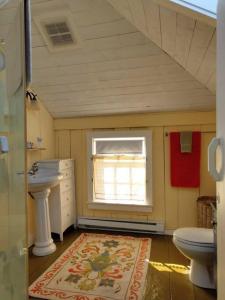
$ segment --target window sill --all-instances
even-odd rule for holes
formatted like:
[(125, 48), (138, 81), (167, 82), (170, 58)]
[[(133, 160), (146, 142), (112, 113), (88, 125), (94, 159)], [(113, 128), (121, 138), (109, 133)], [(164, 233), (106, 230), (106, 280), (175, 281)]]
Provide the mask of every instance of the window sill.
[(95, 202), (88, 202), (88, 207), (89, 209), (104, 210), (112, 210), (129, 211), (148, 212), (152, 212), (152, 205), (146, 204), (131, 204), (113, 203)]

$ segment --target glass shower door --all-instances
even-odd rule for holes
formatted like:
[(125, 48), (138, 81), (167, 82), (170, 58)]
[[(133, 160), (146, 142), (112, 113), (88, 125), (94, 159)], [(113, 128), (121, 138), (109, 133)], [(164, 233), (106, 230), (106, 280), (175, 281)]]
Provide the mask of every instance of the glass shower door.
[(26, 194), (25, 161), (25, 94), (24, 65), (24, 1), (20, 0), (12, 0), (10, 1), (0, 0), (0, 299), (9, 300), (25, 300), (27, 293), (27, 262), (26, 219)]

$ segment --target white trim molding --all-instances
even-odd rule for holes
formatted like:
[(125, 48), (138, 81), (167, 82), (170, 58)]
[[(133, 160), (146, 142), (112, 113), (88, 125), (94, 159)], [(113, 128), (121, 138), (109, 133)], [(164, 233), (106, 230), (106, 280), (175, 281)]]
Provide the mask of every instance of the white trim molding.
[(79, 228), (90, 229), (95, 230), (93, 229), (106, 230), (112, 230), (121, 232), (125, 231), (134, 232), (150, 233), (159, 234), (164, 234), (164, 222), (162, 221), (151, 220), (147, 221), (134, 220), (130, 220), (118, 219), (120, 220), (113, 219), (101, 218), (89, 217), (85, 217), (81, 216), (79, 217), (78, 218), (78, 226)]

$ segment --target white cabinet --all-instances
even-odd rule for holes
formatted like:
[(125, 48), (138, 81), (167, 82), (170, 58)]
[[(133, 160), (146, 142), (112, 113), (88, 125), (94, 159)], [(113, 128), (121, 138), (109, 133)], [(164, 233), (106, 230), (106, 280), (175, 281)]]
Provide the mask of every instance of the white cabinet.
[(56, 233), (60, 235), (60, 240), (63, 241), (63, 233), (66, 229), (72, 225), (76, 226), (76, 216), (75, 193), (74, 168), (74, 161), (70, 159), (64, 159), (62, 160), (55, 160), (43, 161), (39, 162), (39, 166), (42, 167), (54, 169), (57, 172), (62, 173), (63, 177), (62, 181), (60, 181), (60, 184), (52, 189), (49, 198), (49, 209), (51, 228), (51, 232)]

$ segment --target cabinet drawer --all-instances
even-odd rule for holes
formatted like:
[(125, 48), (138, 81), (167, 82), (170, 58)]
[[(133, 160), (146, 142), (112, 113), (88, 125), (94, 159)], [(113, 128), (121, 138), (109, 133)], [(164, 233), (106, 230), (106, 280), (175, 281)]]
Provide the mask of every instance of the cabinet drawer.
[(67, 179), (74, 177), (73, 176), (73, 168), (67, 168), (69, 169), (65, 169), (61, 171), (62, 176), (63, 174), (63, 178), (64, 180)]
[(73, 164), (73, 160), (61, 160), (59, 163), (59, 171), (62, 171), (68, 168), (72, 168)]
[(68, 190), (67, 190), (61, 193), (61, 207), (64, 207), (69, 205), (69, 204), (74, 202), (73, 195), (73, 191), (74, 190), (70, 189)]
[(70, 226), (75, 223), (75, 219), (74, 214), (75, 216), (74, 208), (75, 210), (73, 203), (71, 203), (71, 204), (64, 207), (62, 211), (62, 224), (63, 230), (64, 230)]
[(61, 194), (70, 189), (72, 189), (72, 184), (71, 179), (64, 179), (66, 180), (62, 180), (60, 183), (60, 188)]

